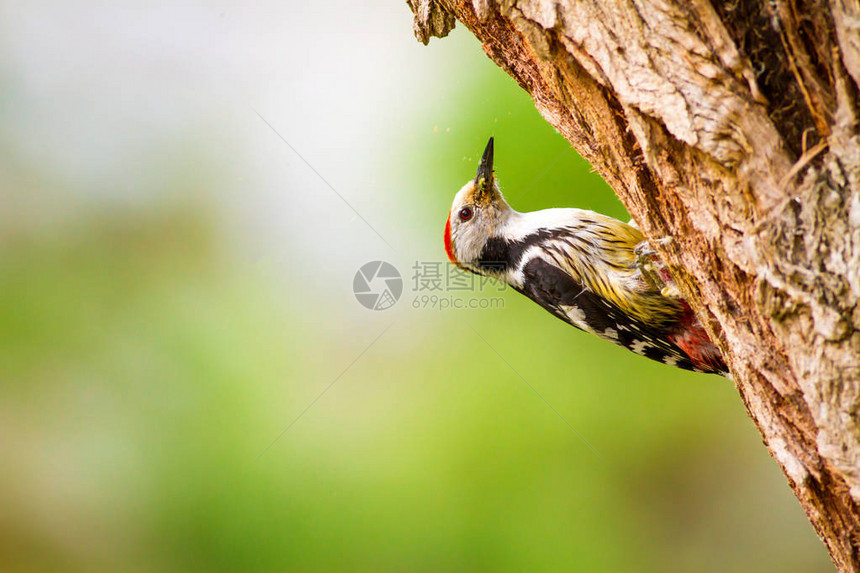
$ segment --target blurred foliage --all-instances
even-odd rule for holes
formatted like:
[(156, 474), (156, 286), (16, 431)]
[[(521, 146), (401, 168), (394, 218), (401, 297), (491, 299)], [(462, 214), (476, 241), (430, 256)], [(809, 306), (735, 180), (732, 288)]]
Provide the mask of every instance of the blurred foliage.
[[(153, 189), (156, 205), (79, 206), (79, 215), (57, 225), (6, 217), (0, 261), (0, 370), (4, 396), (0, 410), (0, 564), (7, 571), (750, 571), (829, 571), (829, 562), (774, 462), (770, 459), (730, 382), (655, 364), (566, 326), (514, 292), (504, 291), (505, 309), (428, 313), (401, 304), (390, 316), (393, 326), (368, 350), (368, 344), (385, 326), (374, 312), (358, 329), (344, 329), (323, 292), (308, 298), (297, 282), (291, 294), (225, 242), (221, 229), (219, 161), (211, 158), (205, 182), (192, 167), (166, 181), (174, 201)], [(623, 218), (626, 212), (609, 189), (538, 115), (527, 95), (487, 59), (461, 30), (443, 43), (468, 73), (451, 85), (444, 101), (423, 102), (412, 123), (391, 137), (391, 149), (415, 149), (387, 184), (407, 190), (402, 226), (416, 230), (408, 256), (441, 255), (441, 227), (456, 189), (472, 174), (488, 134), (496, 135), (498, 173), (511, 204), (522, 211), (561, 205), (585, 207)], [(85, 201), (59, 197), (68, 182), (52, 180), (53, 195), (38, 192), (49, 172), (26, 175), (20, 165), (0, 173), (11, 201)]]

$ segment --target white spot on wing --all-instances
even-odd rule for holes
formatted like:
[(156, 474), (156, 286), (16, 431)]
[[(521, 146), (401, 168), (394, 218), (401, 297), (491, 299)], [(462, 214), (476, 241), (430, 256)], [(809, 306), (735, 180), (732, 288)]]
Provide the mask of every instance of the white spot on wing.
[(603, 335), (607, 338), (612, 339), (610, 340), (617, 341), (618, 339), (618, 331), (611, 327), (609, 327), (604, 330)]
[(644, 355), (645, 350), (651, 346), (648, 342), (641, 340), (633, 340), (630, 346), (630, 350), (635, 353), (640, 355)]
[(586, 316), (583, 310), (577, 306), (561, 306), (560, 308), (574, 325), (583, 330), (589, 332), (593, 332), (593, 331), (586, 321)]

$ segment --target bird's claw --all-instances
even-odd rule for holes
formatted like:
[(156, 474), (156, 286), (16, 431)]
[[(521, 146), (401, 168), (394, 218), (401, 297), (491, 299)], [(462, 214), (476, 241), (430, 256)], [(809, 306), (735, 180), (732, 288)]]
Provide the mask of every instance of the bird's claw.
[(678, 299), (684, 299), (680, 291), (674, 282), (668, 284), (661, 289), (661, 295), (667, 298)]
[[(681, 294), (674, 281), (663, 279), (669, 274), (664, 272), (665, 267), (662, 262), (657, 256), (657, 254), (645, 240), (634, 247), (634, 254), (636, 258), (635, 264), (644, 280), (653, 288), (660, 291), (661, 295), (668, 298), (681, 299)], [(667, 236), (655, 241), (662, 246), (670, 244), (673, 240), (672, 236)]]

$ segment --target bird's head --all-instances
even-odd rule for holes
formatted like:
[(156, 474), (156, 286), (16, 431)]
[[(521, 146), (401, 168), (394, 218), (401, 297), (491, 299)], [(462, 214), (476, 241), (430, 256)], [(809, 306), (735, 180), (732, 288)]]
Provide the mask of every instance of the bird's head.
[(489, 239), (499, 234), (512, 210), (502, 196), (493, 172), (494, 139), (491, 137), (485, 149), (475, 178), (464, 185), (455, 197), (446, 224), (444, 236), (445, 249), (449, 259), (455, 266), (477, 272), (479, 259)]

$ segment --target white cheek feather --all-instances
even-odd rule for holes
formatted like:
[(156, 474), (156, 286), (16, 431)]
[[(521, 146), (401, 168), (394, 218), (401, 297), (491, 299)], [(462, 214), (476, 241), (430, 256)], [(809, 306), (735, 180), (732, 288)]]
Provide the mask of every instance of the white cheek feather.
[[(452, 231), (452, 239), (456, 247), (456, 255), (459, 260), (465, 262), (477, 261), (487, 241), (487, 237), (482, 226), (469, 223), (479, 223), (475, 221), (462, 222), (458, 220), (451, 226), (455, 227)], [(451, 217), (457, 217), (455, 212)]]

